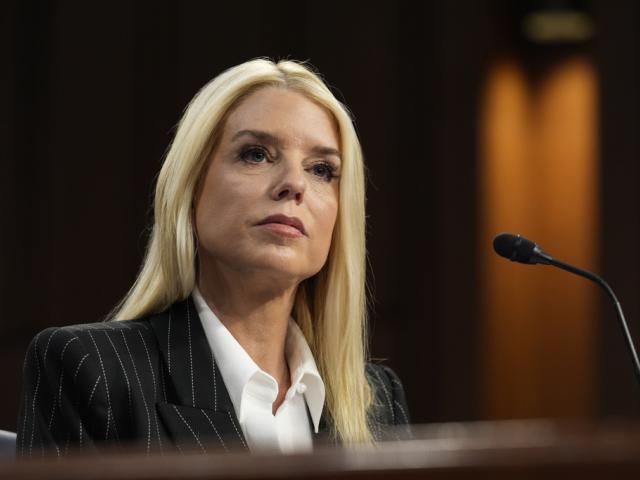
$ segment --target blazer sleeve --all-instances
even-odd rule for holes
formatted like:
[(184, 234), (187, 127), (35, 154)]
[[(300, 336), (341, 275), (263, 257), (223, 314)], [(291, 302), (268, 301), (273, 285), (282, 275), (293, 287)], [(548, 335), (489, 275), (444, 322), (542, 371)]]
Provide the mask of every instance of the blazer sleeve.
[(87, 421), (92, 404), (101, 403), (99, 389), (100, 377), (88, 381), (87, 373), (91, 370), (93, 359), (83, 346), (80, 338), (67, 328), (52, 327), (42, 331), (31, 340), (24, 361), (16, 446), (17, 457), (27, 458), (49, 454), (61, 456), (69, 452), (69, 448), (93, 449), (93, 425)]

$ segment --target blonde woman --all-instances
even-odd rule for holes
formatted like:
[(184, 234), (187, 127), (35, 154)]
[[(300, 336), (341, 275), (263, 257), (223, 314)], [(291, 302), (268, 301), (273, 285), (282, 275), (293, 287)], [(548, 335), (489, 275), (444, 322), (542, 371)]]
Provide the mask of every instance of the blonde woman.
[(195, 448), (201, 450), (310, 451), (321, 439), (347, 445), (374, 443), (399, 424), (409, 432), (409, 416), (402, 384), (391, 368), (368, 362), (365, 269), (365, 176), (361, 149), (348, 109), (335, 98), (316, 72), (304, 62), (258, 58), (228, 69), (204, 86), (187, 107), (157, 180), (153, 228), (143, 265), (134, 285), (106, 322), (50, 328), (38, 333), (26, 354), (17, 446), (18, 455), (28, 457), (52, 451), (59, 456), (73, 450), (134, 443), (149, 451)]

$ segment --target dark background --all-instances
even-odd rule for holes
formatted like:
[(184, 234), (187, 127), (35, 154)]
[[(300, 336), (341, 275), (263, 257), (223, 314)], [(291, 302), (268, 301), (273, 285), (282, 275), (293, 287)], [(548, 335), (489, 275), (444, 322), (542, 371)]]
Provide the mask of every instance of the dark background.
[[(483, 81), (490, 63), (503, 54), (513, 55), (535, 74), (564, 52), (567, 46), (531, 47), (520, 36), (518, 25), (525, 8), (574, 8), (589, 13), (597, 29), (592, 40), (569, 47), (591, 56), (599, 74), (601, 269), (620, 297), (632, 331), (640, 339), (639, 172), (640, 7), (635, 0), (579, 2), (459, 1), (272, 1), (214, 2), (208, 1), (100, 2), (4, 1), (0, 19), (0, 168), (0, 373), (4, 390), (0, 402), (0, 428), (15, 430), (23, 355), (30, 339), (46, 326), (99, 321), (127, 291), (136, 276), (147, 239), (154, 180), (183, 109), (198, 89), (222, 70), (258, 56), (308, 60), (319, 69), (336, 94), (353, 112), (370, 173), (368, 188), (368, 245), (375, 298), (372, 310), (372, 355), (386, 359), (404, 382), (414, 423), (487, 419), (480, 402), (479, 343), (481, 325), (476, 290), (478, 256), (494, 253), (476, 248), (477, 222), (478, 109)], [(604, 302), (597, 335), (596, 418), (640, 416), (640, 397), (611, 307)]]

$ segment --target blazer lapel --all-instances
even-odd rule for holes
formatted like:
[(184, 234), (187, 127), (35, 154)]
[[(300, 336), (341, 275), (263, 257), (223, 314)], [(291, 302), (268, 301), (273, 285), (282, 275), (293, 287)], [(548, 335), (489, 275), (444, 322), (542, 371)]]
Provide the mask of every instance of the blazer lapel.
[[(166, 311), (150, 319), (150, 324), (154, 330), (162, 359), (161, 366), (161, 377), (164, 402), (157, 402), (156, 407), (161, 420), (179, 450), (194, 449), (202, 451), (221, 450), (226, 451), (249, 450), (225, 384), (215, 361), (191, 296), (184, 300), (176, 302)], [(319, 432), (315, 433), (311, 416), (307, 405), (307, 414), (312, 433), (314, 446), (339, 445), (341, 441), (330, 438), (331, 422), (325, 406), (319, 424)]]
[(169, 434), (179, 449), (192, 448), (207, 451), (214, 449), (231, 450), (249, 450), (227, 390), (216, 364), (191, 296), (186, 299), (175, 303), (166, 311), (151, 319), (150, 322), (155, 332), (162, 358), (161, 373), (164, 401), (157, 403), (156, 408)]

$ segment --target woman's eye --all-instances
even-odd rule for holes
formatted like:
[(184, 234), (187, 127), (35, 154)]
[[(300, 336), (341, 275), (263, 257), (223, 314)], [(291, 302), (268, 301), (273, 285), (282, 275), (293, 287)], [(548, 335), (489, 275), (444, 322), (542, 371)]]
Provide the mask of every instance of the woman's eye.
[(262, 148), (258, 147), (252, 147), (243, 151), (240, 156), (243, 160), (247, 161), (251, 161), (253, 163), (260, 163), (264, 160), (268, 160), (268, 155), (266, 151)]
[(312, 169), (314, 173), (320, 176), (328, 182), (336, 178), (335, 172), (336, 168), (332, 165), (328, 163), (319, 163), (321, 164), (313, 165)]

